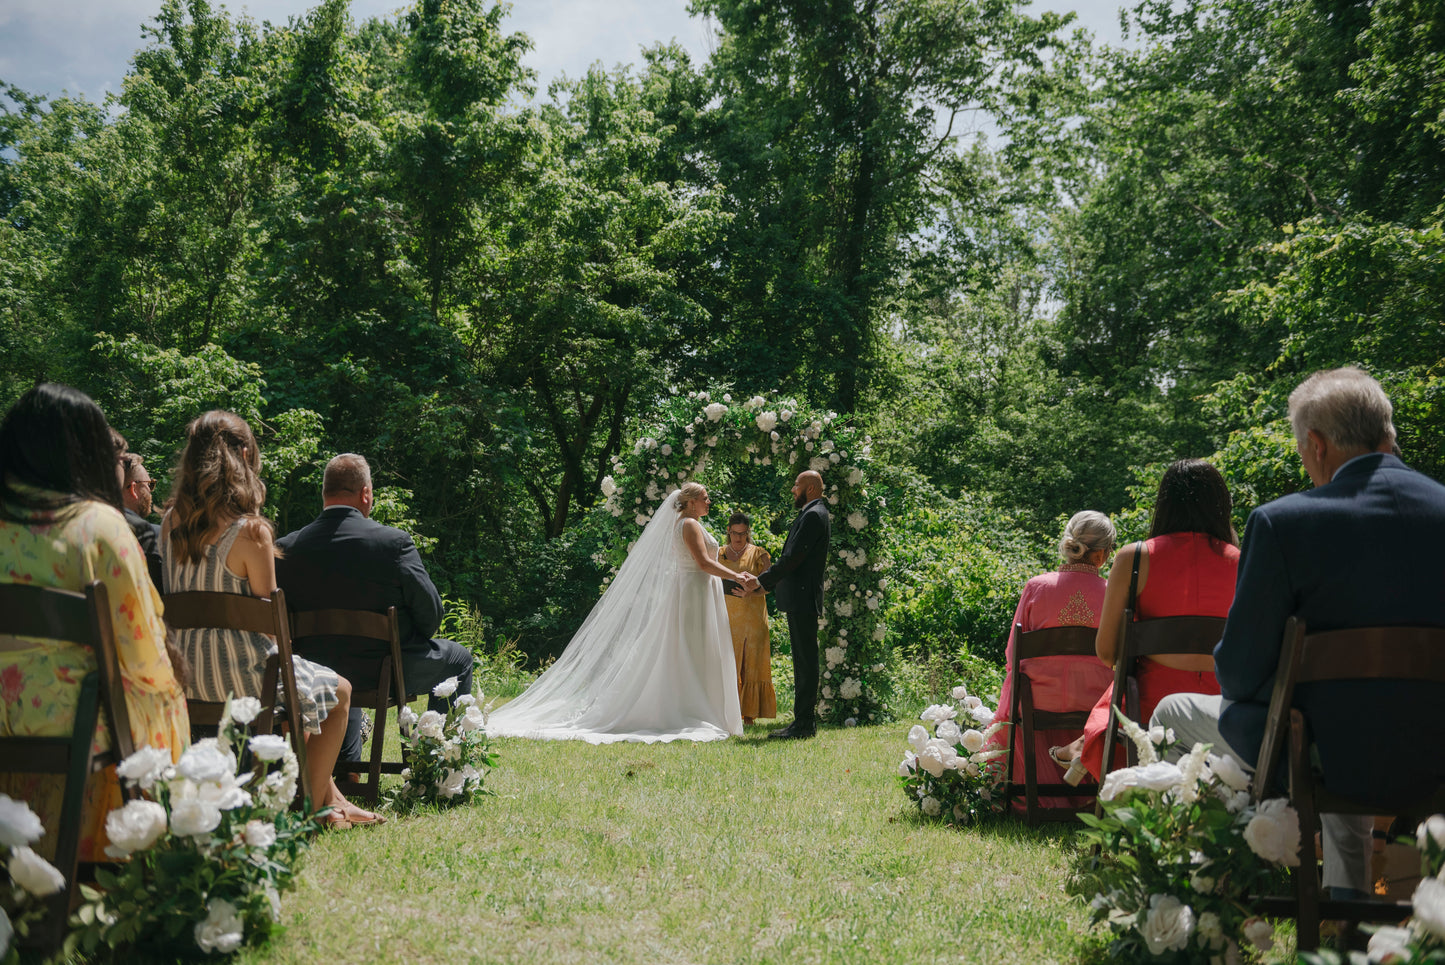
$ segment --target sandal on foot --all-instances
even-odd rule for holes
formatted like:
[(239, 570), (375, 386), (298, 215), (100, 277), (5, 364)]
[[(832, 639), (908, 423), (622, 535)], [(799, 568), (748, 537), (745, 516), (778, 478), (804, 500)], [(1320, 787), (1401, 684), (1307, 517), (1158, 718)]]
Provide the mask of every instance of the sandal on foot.
[(356, 827), (378, 825), (386, 823), (386, 817), (378, 813), (367, 811), (349, 804), (345, 808), (346, 819), (352, 827)]
[(1060, 754), (1068, 749), (1068, 745), (1055, 745), (1048, 748), (1048, 754), (1051, 760), (1062, 769), (1067, 771), (1073, 764), (1075, 759), (1071, 757), (1064, 757)]
[(347, 830), (353, 827), (353, 822), (338, 810), (334, 808), (320, 816), (321, 825), (323, 830)]

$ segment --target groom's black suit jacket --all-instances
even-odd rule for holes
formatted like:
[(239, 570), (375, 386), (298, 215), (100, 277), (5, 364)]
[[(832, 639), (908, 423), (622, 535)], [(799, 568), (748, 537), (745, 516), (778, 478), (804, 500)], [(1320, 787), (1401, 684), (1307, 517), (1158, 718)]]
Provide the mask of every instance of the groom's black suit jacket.
[(823, 610), (823, 586), (831, 529), (831, 518), (824, 499), (818, 498), (808, 503), (792, 524), (781, 554), (758, 578), (763, 588), (774, 591), (778, 608), (786, 613), (811, 611), (820, 616)]
[[(313, 522), (277, 541), (283, 555), (276, 563), (277, 584), (285, 591), (288, 607), (295, 610), (334, 608), (380, 611), (396, 605), (403, 651), (427, 653), (444, 614), (440, 597), (411, 538), (404, 531), (374, 522), (352, 507), (334, 506), (326, 508)], [(315, 637), (307, 640), (305, 656), (333, 668), (347, 659), (373, 655), (357, 649), (371, 647), (354, 638)], [(383, 644), (377, 644), (373, 656), (380, 657)]]

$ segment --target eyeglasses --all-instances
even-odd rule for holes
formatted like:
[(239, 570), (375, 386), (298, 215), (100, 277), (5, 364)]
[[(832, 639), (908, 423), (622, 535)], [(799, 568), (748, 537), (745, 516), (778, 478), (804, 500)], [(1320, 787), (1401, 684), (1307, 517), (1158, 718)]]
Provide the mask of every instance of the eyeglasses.
[(143, 486), (153, 493), (156, 487), (156, 481), (153, 477), (149, 479), (141, 480), (132, 480), (132, 483), (138, 485)]

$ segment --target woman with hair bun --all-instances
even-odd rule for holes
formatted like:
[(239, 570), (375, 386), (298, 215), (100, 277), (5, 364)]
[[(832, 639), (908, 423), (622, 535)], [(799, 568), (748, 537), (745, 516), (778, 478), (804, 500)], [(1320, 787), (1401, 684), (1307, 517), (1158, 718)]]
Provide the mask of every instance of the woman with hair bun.
[[(215, 409), (190, 422), (161, 530), (163, 577), (167, 593), (206, 591), (268, 597), (276, 590), (275, 560), (277, 555), (271, 523), (260, 515), (267, 490), (259, 475), (261, 462), (258, 445), (249, 424), (237, 414)], [(349, 804), (331, 778), (345, 732), (351, 691), (350, 683), (331, 669), (296, 656), (294, 666), (307, 743), (307, 767), (317, 809), (331, 808), (324, 820), (328, 827), (339, 829), (384, 822), (384, 817)], [(264, 665), (277, 646), (269, 635), (230, 630), (202, 629), (179, 632), (181, 647), (192, 669), (186, 694), (200, 700), (223, 701), (230, 695), (262, 696)]]
[[(1021, 625), (1024, 631), (1067, 626), (1098, 627), (1105, 595), (1105, 582), (1098, 574), (1115, 546), (1115, 528), (1106, 515), (1095, 511), (1080, 511), (1068, 520), (1058, 545), (1062, 563), (1057, 570), (1034, 577), (1025, 584), (1012, 621), (1005, 664), (1011, 667), (1017, 639), (1013, 628)], [(1040, 657), (1024, 661), (1021, 667), (1028, 673), (1035, 709), (1059, 713), (1089, 710), (1112, 681), (1112, 672), (1094, 657)], [(1014, 755), (1012, 781), (1022, 786), (1025, 779), (1025, 754), (1034, 754), (1037, 774), (1049, 774), (1051, 745), (1071, 742), (1079, 732), (1040, 730), (1034, 732), (1034, 744)], [(994, 721), (1014, 723), (1010, 718), (1015, 682), (1011, 675), (1005, 677)], [(1001, 728), (994, 741), (1006, 747), (1016, 727)], [(1042, 798), (1042, 807), (1070, 807), (1069, 799)]]
[[(1136, 621), (1177, 616), (1226, 617), (1234, 595), (1239, 556), (1238, 541), (1231, 519), (1232, 502), (1225, 481), (1216, 468), (1202, 459), (1185, 459), (1174, 462), (1163, 475), (1155, 503), (1149, 539), (1119, 550), (1108, 580), (1095, 648), (1099, 659), (1111, 669), (1117, 660), (1124, 612), (1132, 609)], [(1161, 698), (1176, 692), (1219, 694), (1212, 655), (1164, 655), (1143, 659), (1138, 667), (1139, 719), (1148, 721)], [(1112, 674), (1109, 686), (1089, 716), (1083, 737), (1054, 755), (1057, 763), (1068, 768), (1064, 780), (1077, 785), (1086, 772), (1098, 780), (1102, 769), (1104, 732), (1111, 722)], [(1116, 766), (1122, 766), (1123, 748), (1116, 745)], [(1139, 561), (1137, 581), (1132, 577), (1136, 555)]]

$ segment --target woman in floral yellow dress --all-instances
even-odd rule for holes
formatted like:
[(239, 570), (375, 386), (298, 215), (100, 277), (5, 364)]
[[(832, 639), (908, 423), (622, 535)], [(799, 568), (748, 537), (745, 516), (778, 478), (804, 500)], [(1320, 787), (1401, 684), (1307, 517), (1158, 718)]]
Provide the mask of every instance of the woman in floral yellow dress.
[[(725, 597), (738, 675), (739, 695), (744, 724), (752, 724), (756, 718), (776, 718), (776, 697), (771, 674), (771, 649), (765, 592), (760, 588), (753, 593), (739, 596), (731, 592)], [(738, 573), (762, 574), (771, 564), (770, 555), (761, 547), (751, 543), (750, 517), (738, 511), (730, 519), (727, 530), (727, 542), (719, 550), (718, 561)]]
[[(167, 654), (159, 595), (149, 579), (145, 557), (122, 514), (116, 452), (104, 414), (86, 395), (72, 388), (48, 382), (34, 387), (17, 401), (0, 424), (0, 580), (78, 591), (97, 578), (107, 589), (125, 699), (135, 747), (168, 748), (174, 762), (189, 742), (189, 725), (184, 696)], [(0, 734), (39, 736), (69, 734), (73, 723), (80, 680), (96, 666), (91, 651), (78, 645), (0, 636)], [(80, 851), (82, 859), (103, 857), (105, 814), (121, 802), (114, 769), (93, 777), (87, 790)], [(47, 826), (41, 848), (52, 853), (61, 792), (55, 779), (22, 775), (6, 778), (0, 789), (28, 801)], [(94, 738), (98, 750), (107, 746), (109, 739), (101, 725)]]

